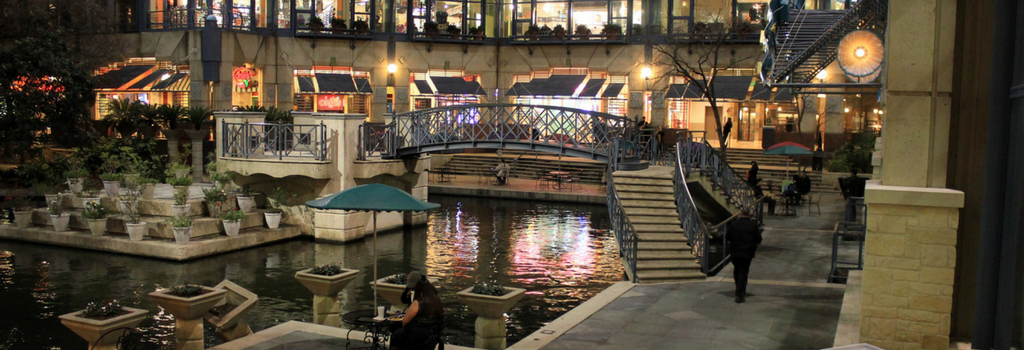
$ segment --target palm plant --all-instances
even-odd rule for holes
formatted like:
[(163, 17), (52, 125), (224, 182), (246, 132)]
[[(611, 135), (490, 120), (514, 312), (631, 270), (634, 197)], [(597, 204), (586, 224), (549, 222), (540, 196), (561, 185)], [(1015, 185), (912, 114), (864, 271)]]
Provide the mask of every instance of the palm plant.
[(157, 107), (158, 119), (167, 129), (177, 129), (179, 122), (187, 109), (179, 105), (170, 105), (164, 104)]
[(185, 110), (184, 116), (184, 120), (192, 124), (195, 130), (201, 130), (203, 125), (212, 123), (213, 111), (207, 108), (200, 106), (192, 106)]
[(103, 120), (111, 123), (122, 137), (126, 137), (134, 134), (139, 124), (141, 117), (142, 104), (138, 102), (125, 99), (116, 99), (108, 101), (108, 108), (110, 112), (105, 116)]

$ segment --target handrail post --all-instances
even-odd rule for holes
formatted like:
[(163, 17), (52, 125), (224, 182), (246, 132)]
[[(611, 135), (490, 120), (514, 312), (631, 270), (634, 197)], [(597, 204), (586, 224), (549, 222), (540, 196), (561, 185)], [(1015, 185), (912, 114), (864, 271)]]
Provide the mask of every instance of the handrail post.
[(276, 132), (277, 136), (276, 138), (277, 142), (277, 152), (279, 157), (279, 161), (283, 159), (284, 143), (282, 131), (283, 125), (281, 120), (278, 120), (278, 124)]
[(252, 153), (251, 146), (251, 141), (250, 126), (248, 120), (244, 120), (243, 135), (244, 139), (243, 140), (242, 151), (246, 159), (248, 159)]

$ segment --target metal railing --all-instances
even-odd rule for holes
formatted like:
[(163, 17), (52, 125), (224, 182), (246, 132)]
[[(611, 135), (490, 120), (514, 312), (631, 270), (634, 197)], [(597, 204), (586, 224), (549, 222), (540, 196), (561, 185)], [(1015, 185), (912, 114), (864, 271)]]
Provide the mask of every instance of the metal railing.
[(610, 155), (606, 177), (607, 185), (607, 205), (609, 212), (609, 216), (611, 223), (611, 228), (618, 244), (620, 257), (622, 258), (625, 266), (628, 270), (628, 275), (632, 276), (632, 282), (639, 283), (640, 281), (636, 273), (638, 245), (639, 239), (636, 230), (625, 211), (615, 187), (613, 172), (616, 168), (620, 158), (616, 153), (619, 151), (613, 151), (613, 154)]
[(365, 160), (369, 157), (379, 157), (383, 155), (393, 153), (393, 148), (389, 141), (392, 140), (389, 133), (394, 129), (393, 124), (387, 125), (383, 123), (365, 123), (359, 126), (359, 132), (358, 149), (357, 160)]
[[(739, 212), (717, 224), (709, 227), (701, 217), (697, 206), (686, 181), (693, 170), (700, 170), (702, 176), (708, 177), (716, 189), (722, 191), (726, 198), (731, 198), (736, 202), (730, 202), (744, 208), (750, 208), (754, 214), (754, 219), (759, 223), (763, 223), (763, 199), (754, 198), (753, 193), (745, 181), (736, 182), (738, 178), (732, 168), (720, 161), (719, 155), (707, 142), (703, 137), (697, 138), (697, 132), (691, 132), (685, 137), (680, 133), (677, 140), (674, 170), (674, 193), (678, 216), (684, 231), (690, 243), (693, 255), (697, 257), (703, 273), (710, 274), (719, 271), (729, 260), (727, 241), (727, 224), (739, 216)], [(712, 256), (713, 250), (720, 254)], [(720, 231), (720, 239), (715, 236)]]
[(221, 156), (225, 157), (252, 158), (276, 158), (280, 160), (286, 158), (311, 158), (318, 161), (324, 161), (328, 160), (327, 129), (323, 123), (316, 124), (250, 123), (242, 123), (223, 123), (222, 135), (223, 149)]
[(375, 140), (369, 139), (364, 143), (367, 147), (361, 150), (363, 157), (378, 155), (385, 158), (406, 156), (450, 149), (481, 148), (505, 148), (541, 151), (603, 161), (607, 161), (612, 147), (619, 147), (617, 155), (624, 159), (639, 159), (642, 150), (635, 122), (626, 118), (604, 113), (561, 107), (506, 104), (469, 104), (418, 110), (394, 115), (394, 120), (383, 134), (386, 146), (382, 149), (369, 147)]

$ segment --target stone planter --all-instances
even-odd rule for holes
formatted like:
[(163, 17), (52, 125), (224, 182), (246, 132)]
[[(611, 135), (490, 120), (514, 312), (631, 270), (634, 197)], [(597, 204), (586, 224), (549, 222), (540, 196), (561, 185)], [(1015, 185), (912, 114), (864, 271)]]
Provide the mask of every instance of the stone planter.
[[(101, 320), (97, 319), (87, 318), (82, 316), (83, 311), (77, 311), (59, 316), (61, 323), (82, 338), (88, 343), (87, 348), (92, 349), (112, 350), (116, 348), (117, 341), (123, 333), (110, 331), (119, 328), (133, 328), (143, 321), (146, 317), (148, 310), (125, 307), (123, 309), (129, 312), (127, 314)], [(95, 348), (92, 344), (96, 344)]]
[(136, 224), (128, 223), (126, 221), (125, 225), (129, 235), (131, 241), (142, 241), (147, 233), (148, 227), (146, 223), (142, 222)]
[(223, 203), (215, 203), (205, 202), (207, 209), (208, 216), (212, 218), (219, 218), (221, 214), (221, 210), (223, 205)]
[(179, 204), (173, 204), (172, 207), (172, 212), (173, 216), (188, 215), (190, 215), (191, 207), (191, 205), (187, 204), (177, 205)]
[(84, 179), (85, 178), (68, 178), (67, 181), (69, 188), (72, 192), (76, 194), (81, 193), (83, 189)]
[(90, 230), (93, 236), (104, 236), (107, 223), (107, 218), (102, 219), (88, 219), (88, 225)]
[(155, 185), (151, 183), (146, 183), (148, 184), (143, 184), (142, 199), (149, 200), (153, 200), (155, 196)]
[(279, 228), (280, 222), (282, 217), (282, 213), (265, 212), (264, 214), (267, 225), (269, 229), (275, 229)]
[(113, 198), (118, 197), (120, 189), (120, 185), (118, 181), (103, 181), (104, 190), (108, 197)]
[(222, 220), (225, 232), (226, 235), (230, 237), (234, 237), (238, 235), (240, 228), (241, 224), (241, 220), (231, 220), (233, 221)]
[(188, 244), (189, 242), (192, 227), (172, 227), (173, 234), (175, 239), (176, 243), (181, 244)]
[(504, 314), (510, 310), (524, 295), (526, 290), (521, 288), (504, 287), (511, 292), (501, 296), (491, 296), (471, 293), (471, 287), (457, 293), (460, 302), (467, 305), (478, 317), (475, 323), (475, 347), (486, 349), (505, 349), (507, 345), (506, 338), (507, 332)]
[(226, 290), (224, 299), (203, 316), (204, 320), (213, 325), (216, 329), (216, 334), (221, 341), (227, 342), (252, 334), (251, 328), (242, 318), (258, 303), (258, 297), (253, 293), (228, 280), (224, 280), (213, 288)]
[(402, 309), (401, 295), (405, 289), (405, 285), (394, 284), (383, 282), (388, 277), (385, 277), (370, 283), (370, 285), (376, 288), (376, 293), (382, 297), (389, 304), (394, 308)]
[(204, 314), (224, 299), (227, 290), (204, 287), (208, 292), (204, 294), (192, 297), (181, 297), (168, 294), (169, 290), (162, 290), (149, 293), (150, 298), (167, 312), (175, 316), (177, 349), (182, 350), (200, 350), (204, 349), (203, 336), (203, 318)]
[(240, 210), (246, 213), (252, 212), (252, 211), (255, 206), (255, 201), (254, 197), (248, 196), (237, 196), (237, 202)]
[(64, 213), (59, 215), (50, 215), (51, 221), (55, 231), (58, 232), (66, 231), (70, 220), (70, 213)]
[(296, 272), (295, 277), (299, 282), (314, 294), (313, 302), (314, 316), (314, 323), (336, 327), (340, 325), (338, 293), (357, 276), (358, 270), (344, 269), (339, 274), (332, 276), (327, 276), (312, 274), (310, 269), (307, 269)]
[(17, 228), (27, 228), (31, 226), (32, 222), (33, 211), (29, 210), (30, 211), (15, 211), (14, 222)]

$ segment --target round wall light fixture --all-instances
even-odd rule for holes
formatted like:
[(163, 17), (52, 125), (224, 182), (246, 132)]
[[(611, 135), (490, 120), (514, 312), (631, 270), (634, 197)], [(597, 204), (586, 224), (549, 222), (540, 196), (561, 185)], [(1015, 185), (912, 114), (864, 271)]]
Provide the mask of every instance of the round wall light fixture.
[(879, 75), (884, 56), (884, 46), (882, 40), (874, 32), (867, 30), (857, 30), (847, 34), (840, 43), (838, 49), (838, 59), (840, 66), (847, 75), (853, 80), (857, 82), (867, 82), (872, 81)]

